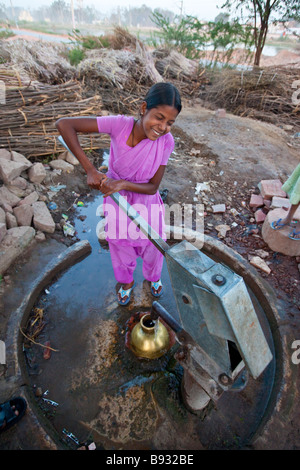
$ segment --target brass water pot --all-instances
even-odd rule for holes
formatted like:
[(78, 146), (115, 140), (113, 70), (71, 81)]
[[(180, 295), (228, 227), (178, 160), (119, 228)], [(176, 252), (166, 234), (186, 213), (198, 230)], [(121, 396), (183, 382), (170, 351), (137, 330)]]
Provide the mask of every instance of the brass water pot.
[(132, 350), (136, 356), (151, 359), (159, 358), (168, 351), (169, 343), (169, 334), (167, 328), (158, 320), (153, 320), (150, 314), (146, 314), (141, 317), (140, 322), (136, 324), (132, 330), (130, 345)]

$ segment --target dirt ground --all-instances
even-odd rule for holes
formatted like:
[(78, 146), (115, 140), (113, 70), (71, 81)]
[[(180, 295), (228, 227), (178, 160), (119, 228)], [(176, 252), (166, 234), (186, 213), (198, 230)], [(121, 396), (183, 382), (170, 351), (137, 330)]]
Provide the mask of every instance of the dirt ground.
[[(175, 140), (175, 149), (170, 159), (160, 188), (167, 196), (165, 202), (170, 206), (175, 203), (186, 204), (194, 207), (203, 204), (204, 214), (204, 232), (218, 239), (220, 236), (216, 226), (225, 224), (231, 227), (221, 241), (248, 260), (250, 255), (256, 255), (255, 250), (263, 249), (270, 254), (265, 260), (271, 269), (270, 275), (259, 270), (260, 275), (271, 285), (285, 305), (287, 315), (295, 324), (299, 325), (298, 317), (300, 308), (299, 295), (300, 274), (299, 269), (300, 258), (287, 256), (270, 250), (260, 235), (262, 224), (256, 224), (253, 210), (248, 206), (252, 193), (259, 194), (258, 184), (265, 179), (279, 179), (284, 182), (300, 161), (300, 141), (292, 137), (295, 130), (287, 132), (276, 126), (251, 119), (238, 117), (227, 113), (224, 118), (218, 118), (215, 112), (204, 108), (199, 105), (184, 108), (172, 130)], [(66, 184), (68, 188), (60, 191), (54, 200), (60, 209), (52, 214), (58, 228), (52, 236), (62, 243), (69, 245), (77, 241), (76, 235), (72, 238), (64, 236), (59, 226), (62, 213), (67, 213), (71, 222), (74, 212), (74, 205), (79, 201), (86, 201), (93, 196), (86, 183), (85, 172), (78, 166), (72, 175), (58, 176), (57, 183)], [(215, 204), (226, 204), (226, 213), (213, 214), (211, 207)], [(197, 183), (207, 183), (210, 190), (196, 194)], [(101, 153), (94, 153), (92, 157), (97, 168), (103, 163)]]
[[(168, 163), (160, 190), (167, 194), (166, 203), (170, 205), (176, 203), (192, 205), (203, 204), (204, 212), (204, 232), (218, 239), (218, 232), (215, 227), (224, 223), (231, 227), (221, 241), (236, 251), (246, 259), (255, 254), (255, 250), (262, 249), (270, 253), (266, 260), (272, 272), (268, 275), (261, 271), (260, 275), (265, 278), (278, 293), (279, 298), (287, 302), (289, 315), (296, 322), (300, 321), (294, 316), (300, 311), (299, 294), (300, 275), (298, 266), (300, 259), (272, 252), (261, 237), (261, 225), (254, 222), (254, 211), (248, 206), (252, 193), (259, 194), (258, 184), (264, 179), (280, 179), (283, 183), (300, 161), (300, 144), (293, 136), (293, 131), (288, 133), (276, 126), (251, 119), (238, 117), (227, 113), (224, 118), (218, 118), (214, 112), (197, 105), (192, 107), (185, 107), (175, 123), (172, 133), (175, 139), (175, 150)], [(54, 211), (52, 215), (56, 223), (60, 222), (62, 213), (67, 213), (71, 222), (75, 203), (85, 201), (92, 197), (91, 191), (87, 185), (84, 171), (78, 166), (72, 175), (58, 176), (57, 182), (67, 185), (67, 189), (61, 190), (54, 201), (58, 203), (59, 211)], [(62, 230), (57, 229), (52, 236), (68, 246), (76, 241), (76, 237), (64, 237)], [(221, 214), (213, 214), (210, 207), (215, 204), (226, 204), (226, 212)], [(206, 182), (210, 190), (196, 194), (196, 184)], [(101, 154), (94, 153), (92, 158), (97, 169), (103, 164)]]
[[(185, 106), (178, 118), (172, 132), (175, 139), (175, 149), (168, 163), (160, 189), (166, 196), (165, 203), (171, 205), (175, 203), (194, 205), (203, 204), (204, 214), (204, 231), (212, 237), (218, 239), (217, 225), (225, 224), (231, 227), (221, 241), (248, 260), (250, 255), (255, 255), (257, 249), (262, 249), (269, 253), (266, 260), (271, 270), (270, 275), (260, 271), (259, 274), (268, 282), (275, 292), (284, 313), (280, 315), (292, 330), (295, 340), (300, 338), (299, 310), (300, 258), (286, 256), (270, 250), (261, 237), (261, 224), (255, 224), (253, 211), (249, 206), (251, 193), (259, 193), (258, 183), (264, 179), (280, 179), (283, 183), (299, 162), (300, 158), (300, 141), (294, 138), (295, 128), (287, 133), (281, 128), (255, 120), (234, 116), (227, 113), (224, 118), (217, 117), (215, 112), (196, 105)], [(78, 165), (72, 173), (56, 176), (52, 184), (64, 184), (68, 187), (58, 192), (53, 201), (57, 203), (58, 210), (51, 213), (58, 227), (53, 235), (46, 235), (67, 246), (79, 241), (77, 237), (65, 237), (59, 224), (63, 213), (67, 214), (71, 223), (76, 215), (75, 207), (78, 201), (86, 202), (92, 198), (94, 193), (87, 187), (85, 173)], [(289, 423), (291, 435), (290, 440), (293, 449), (297, 444), (298, 423)], [(226, 213), (213, 214), (211, 210), (212, 204), (226, 204)], [(102, 152), (94, 153), (90, 156), (98, 169), (102, 164)], [(197, 183), (206, 183), (211, 190), (196, 194)], [(29, 259), (25, 255), (8, 272), (12, 272)], [(0, 288), (0, 296), (5, 294), (5, 281)]]
[[(163, 185), (169, 189), (170, 197), (175, 201), (194, 203), (196, 183), (208, 182), (211, 190), (204, 197), (198, 196), (198, 202), (203, 202), (205, 207), (204, 227), (205, 233), (218, 238), (218, 231), (214, 228), (222, 223), (231, 227), (222, 242), (230, 247), (247, 259), (260, 248), (270, 253), (266, 260), (272, 271), (269, 275), (260, 271), (260, 275), (276, 290), (278, 298), (286, 302), (288, 316), (299, 325), (298, 317), (300, 308), (299, 295), (300, 274), (299, 269), (300, 258), (286, 256), (270, 250), (261, 236), (261, 224), (256, 224), (253, 220), (253, 210), (248, 206), (252, 193), (259, 194), (258, 184), (264, 179), (280, 179), (283, 183), (300, 161), (300, 145), (293, 137), (293, 132), (289, 134), (278, 127), (252, 119), (238, 117), (227, 113), (225, 118), (218, 118), (214, 112), (198, 106), (186, 109), (178, 118), (174, 132), (176, 139), (178, 153), (168, 165)], [(226, 204), (226, 212), (222, 214), (214, 214), (208, 210), (210, 205), (221, 203)], [(232, 214), (231, 209), (235, 209), (239, 215)], [(233, 223), (238, 224), (232, 228)], [(195, 156), (196, 151), (201, 151)]]

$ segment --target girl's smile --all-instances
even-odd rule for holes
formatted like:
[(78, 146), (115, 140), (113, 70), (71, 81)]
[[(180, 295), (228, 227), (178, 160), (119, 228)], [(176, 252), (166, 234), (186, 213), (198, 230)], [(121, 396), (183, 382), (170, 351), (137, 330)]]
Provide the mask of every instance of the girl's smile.
[(140, 131), (144, 134), (143, 138), (147, 138), (151, 140), (155, 140), (169, 132), (178, 115), (178, 111), (172, 106), (166, 105), (161, 105), (157, 107), (153, 108), (149, 110), (146, 109), (146, 103), (143, 102), (141, 111), (142, 113), (141, 126)]

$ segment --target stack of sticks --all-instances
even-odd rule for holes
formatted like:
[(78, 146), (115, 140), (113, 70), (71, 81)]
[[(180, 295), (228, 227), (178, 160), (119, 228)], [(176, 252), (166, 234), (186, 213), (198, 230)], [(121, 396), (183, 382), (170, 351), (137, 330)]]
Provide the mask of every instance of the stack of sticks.
[(241, 116), (251, 117), (276, 124), (293, 124), (296, 128), (300, 128), (300, 99), (296, 97), (299, 77), (299, 69), (292, 67), (269, 67), (264, 69), (237, 71), (223, 71), (214, 77), (212, 85), (206, 92), (206, 100), (235, 114)]
[[(56, 120), (63, 117), (100, 115), (103, 108), (102, 98), (98, 95), (86, 98), (83, 93), (82, 85), (75, 79), (58, 85), (52, 85), (35, 82), (26, 86), (17, 86), (16, 78), (13, 86), (10, 74), (9, 85), (5, 91), (5, 102), (2, 106), (0, 122), (0, 148), (16, 151), (33, 160), (45, 155), (57, 154), (65, 150), (57, 141), (58, 133), (55, 126)], [(87, 136), (81, 135), (78, 139), (85, 150), (94, 150), (100, 148), (108, 148), (110, 139), (92, 135)]]

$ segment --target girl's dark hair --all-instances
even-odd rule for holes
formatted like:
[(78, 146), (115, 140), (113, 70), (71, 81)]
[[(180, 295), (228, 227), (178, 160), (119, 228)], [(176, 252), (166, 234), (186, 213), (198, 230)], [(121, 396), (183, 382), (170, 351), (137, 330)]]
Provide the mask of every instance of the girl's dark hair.
[(180, 113), (182, 107), (181, 102), (181, 98), (178, 90), (173, 84), (164, 82), (160, 82), (153, 85), (149, 90), (145, 98), (147, 105), (147, 109), (151, 109), (161, 105), (167, 105), (172, 106)]

